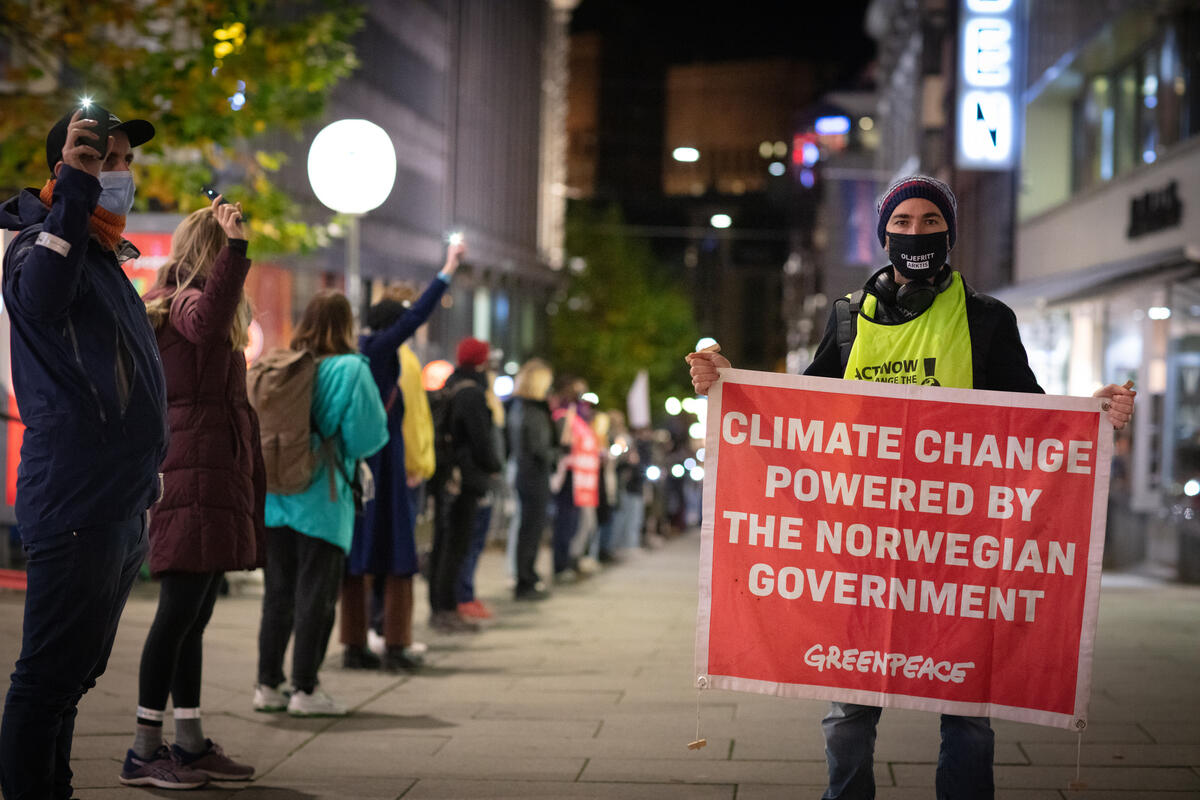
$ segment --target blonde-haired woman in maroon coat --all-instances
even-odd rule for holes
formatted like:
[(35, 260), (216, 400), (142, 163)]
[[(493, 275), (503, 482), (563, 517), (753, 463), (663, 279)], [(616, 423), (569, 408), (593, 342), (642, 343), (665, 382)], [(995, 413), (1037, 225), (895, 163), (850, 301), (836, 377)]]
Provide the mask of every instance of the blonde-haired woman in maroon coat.
[[(219, 197), (212, 206), (192, 213), (175, 229), (169, 261), (160, 269), (155, 285), (143, 298), (156, 333), (166, 379), (171, 437), (164, 466), (164, 496), (152, 512), (150, 526), (150, 570), (160, 581), (159, 605), (142, 653), (135, 739), (120, 777), (122, 783), (175, 789), (194, 788), (210, 779), (249, 780), (255, 769), (232, 760), (202, 732), (200, 713), (202, 636), (213, 609), (224, 571), (261, 567), (265, 551), (263, 516), (265, 481), (256, 414), (247, 401), (245, 348), (252, 313), (242, 288), (250, 267), (240, 204), (222, 204)], [(169, 694), (173, 702), (175, 743), (169, 748), (163, 742), (163, 721)]]

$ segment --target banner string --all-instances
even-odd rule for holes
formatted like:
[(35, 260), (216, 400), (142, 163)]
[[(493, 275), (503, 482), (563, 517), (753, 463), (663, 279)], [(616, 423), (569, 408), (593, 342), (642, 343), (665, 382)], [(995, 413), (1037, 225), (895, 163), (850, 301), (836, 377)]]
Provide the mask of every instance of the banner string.
[(1081, 729), (1077, 734), (1077, 747), (1075, 780), (1068, 782), (1068, 790), (1082, 790), (1087, 788), (1087, 783), (1081, 780), (1080, 771), (1081, 773), (1081, 750), (1083, 733)]
[(689, 750), (697, 750), (706, 746), (707, 740), (701, 737), (701, 695), (703, 688), (707, 685), (707, 681), (703, 676), (697, 680), (696, 728), (696, 736), (694, 740), (687, 745)]

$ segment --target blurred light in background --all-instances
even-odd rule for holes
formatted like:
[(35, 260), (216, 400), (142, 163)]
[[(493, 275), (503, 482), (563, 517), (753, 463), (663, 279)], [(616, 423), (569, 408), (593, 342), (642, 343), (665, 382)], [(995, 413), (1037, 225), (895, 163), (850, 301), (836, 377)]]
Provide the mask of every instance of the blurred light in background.
[(422, 383), (425, 391), (436, 391), (442, 388), (450, 375), (454, 370), (454, 366), (445, 360), (434, 360), (425, 365), (422, 371)]
[(704, 475), (704, 468), (700, 466), (695, 466), (688, 472), (693, 481), (699, 482), (703, 481)]
[(504, 364), (504, 370), (506, 374), (511, 375), (515, 375), (519, 370), (519, 364), (514, 361), (509, 361)]
[(848, 117), (840, 115), (835, 116), (829, 116), (819, 117), (816, 121), (814, 126), (817, 133), (823, 135), (837, 135), (849, 133), (850, 127), (850, 121)]
[(705, 425), (701, 422), (697, 422), (689, 426), (689, 436), (693, 439), (703, 440), (705, 437)]
[(676, 147), (672, 153), (674, 160), (685, 163), (690, 163), (698, 161), (700, 154), (696, 148), (690, 147)]
[(678, 478), (682, 478), (686, 474), (686, 470), (682, 464), (674, 464), (671, 468), (670, 472), (673, 477)]
[(1147, 315), (1151, 320), (1163, 320), (1168, 319), (1171, 315), (1171, 310), (1167, 307), (1160, 306), (1148, 308)]
[(771, 158), (773, 154), (773, 146), (771, 142), (767, 141), (763, 141), (759, 146), (758, 151), (761, 157), (765, 159)]
[(503, 399), (508, 397), (512, 394), (514, 387), (514, 381), (512, 377), (508, 375), (501, 375), (496, 377), (493, 383), (493, 392), (498, 398)]
[(710, 223), (713, 227), (721, 229), (729, 228), (732, 224), (732, 220), (730, 216), (726, 214), (715, 214), (710, 218)]
[(805, 142), (802, 149), (802, 163), (807, 166), (811, 166), (819, 160), (820, 152), (818, 147), (813, 142)]
[(682, 412), (682, 404), (678, 397), (667, 397), (665, 404), (665, 409), (668, 414), (674, 417)]
[(1193, 497), (1200, 493), (1200, 480), (1192, 479), (1185, 483), (1184, 488), (1184, 493), (1186, 496)]
[(859, 119), (859, 126), (862, 131), (871, 131), (874, 127), (874, 122), (872, 118), (868, 116), (865, 116)]
[(645, 476), (647, 480), (656, 481), (661, 477), (661, 470), (656, 465), (649, 465), (645, 471)]
[(710, 337), (703, 337), (695, 344), (695, 350), (698, 351), (702, 350), (706, 347), (717, 344), (717, 339)]
[(768, 169), (769, 174), (777, 177), (781, 176), (785, 173), (786, 169), (785, 165), (781, 162), (775, 161), (769, 164)]
[(813, 171), (806, 168), (801, 170), (800, 175), (800, 183), (806, 188), (812, 188), (815, 182), (815, 177)]

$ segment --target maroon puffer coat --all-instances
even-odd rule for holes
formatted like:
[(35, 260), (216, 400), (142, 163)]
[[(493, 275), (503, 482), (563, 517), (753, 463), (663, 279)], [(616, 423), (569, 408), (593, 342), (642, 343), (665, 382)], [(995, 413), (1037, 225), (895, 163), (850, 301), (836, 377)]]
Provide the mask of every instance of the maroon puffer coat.
[[(170, 442), (164, 465), (164, 496), (150, 512), (150, 570), (155, 575), (165, 572), (213, 572), (254, 568), (265, 564), (265, 530), (263, 520), (265, 481), (257, 416), (247, 400), (245, 358), (232, 347), (229, 333), (250, 264), (244, 253), (245, 243), (237, 241), (221, 251), (205, 283), (195, 283), (172, 301), (169, 321), (156, 331), (166, 380)], [(147, 292), (146, 302), (175, 291), (173, 284)]]

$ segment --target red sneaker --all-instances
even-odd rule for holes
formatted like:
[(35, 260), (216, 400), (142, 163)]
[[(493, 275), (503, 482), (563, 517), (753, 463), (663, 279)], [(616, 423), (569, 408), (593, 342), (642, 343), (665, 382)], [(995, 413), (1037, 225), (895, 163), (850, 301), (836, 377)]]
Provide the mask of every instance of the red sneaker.
[(491, 619), (494, 615), (492, 611), (479, 600), (473, 600), (466, 603), (460, 603), (457, 607), (458, 612), (461, 616), (473, 619)]

